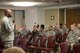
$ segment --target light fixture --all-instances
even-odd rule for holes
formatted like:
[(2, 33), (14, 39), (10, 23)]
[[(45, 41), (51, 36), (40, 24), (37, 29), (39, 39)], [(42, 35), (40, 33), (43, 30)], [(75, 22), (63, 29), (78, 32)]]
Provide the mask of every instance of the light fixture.
[(50, 19), (53, 20), (56, 18), (53, 16), (51, 16)]
[(10, 2), (9, 4), (13, 5), (14, 6), (32, 6), (40, 4), (41, 3), (31, 2)]

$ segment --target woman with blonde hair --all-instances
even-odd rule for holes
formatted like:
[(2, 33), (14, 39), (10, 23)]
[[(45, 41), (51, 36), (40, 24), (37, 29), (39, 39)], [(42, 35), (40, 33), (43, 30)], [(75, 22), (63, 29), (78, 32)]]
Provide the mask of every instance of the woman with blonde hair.
[(9, 48), (3, 51), (3, 53), (25, 53), (25, 52), (22, 48), (18, 47), (13, 47)]

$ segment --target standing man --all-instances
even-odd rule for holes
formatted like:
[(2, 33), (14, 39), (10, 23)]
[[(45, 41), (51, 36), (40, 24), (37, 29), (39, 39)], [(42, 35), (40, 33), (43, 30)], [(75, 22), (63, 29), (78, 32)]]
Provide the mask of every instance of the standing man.
[(14, 25), (12, 21), (10, 19), (12, 16), (12, 11), (9, 9), (7, 9), (4, 11), (5, 15), (2, 19), (1, 24), (1, 35), (2, 33), (1, 37), (4, 44), (5, 48), (9, 48), (13, 46), (14, 34)]

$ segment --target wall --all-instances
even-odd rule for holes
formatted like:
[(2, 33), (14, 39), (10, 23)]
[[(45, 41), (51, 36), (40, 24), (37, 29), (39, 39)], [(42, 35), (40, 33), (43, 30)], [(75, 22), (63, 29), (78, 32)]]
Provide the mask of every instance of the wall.
[(42, 8), (37, 8), (37, 14), (38, 18), (37, 16), (38, 24), (45, 24), (44, 21), (44, 9)]
[(4, 11), (2, 10), (0, 10), (0, 21), (1, 19), (4, 15)]
[[(3, 16), (4, 16), (4, 11), (2, 10), (0, 10), (0, 25), (1, 25), (1, 21)], [(1, 26), (0, 26), (0, 27), (1, 27)]]
[(74, 8), (70, 9), (71, 8), (67, 9), (66, 10), (66, 22), (68, 29), (73, 22), (80, 23), (80, 8)]
[[(46, 26), (51, 25), (59, 24), (59, 9), (45, 9), (45, 24)], [(51, 20), (50, 17), (53, 16), (56, 18), (53, 20)]]
[(23, 23), (23, 18), (24, 14), (23, 16), (23, 10), (15, 10), (14, 12), (14, 16), (13, 14), (15, 21), (16, 24), (21, 26), (24, 22)]
[(26, 25), (28, 29), (32, 31), (34, 23), (39, 24), (44, 24), (44, 19), (43, 12), (44, 14), (43, 9), (44, 8), (39, 8), (33, 7), (35, 8), (31, 7), (33, 8), (27, 8), (25, 11), (25, 25)]
[(59, 23), (64, 24), (64, 9), (59, 9)]

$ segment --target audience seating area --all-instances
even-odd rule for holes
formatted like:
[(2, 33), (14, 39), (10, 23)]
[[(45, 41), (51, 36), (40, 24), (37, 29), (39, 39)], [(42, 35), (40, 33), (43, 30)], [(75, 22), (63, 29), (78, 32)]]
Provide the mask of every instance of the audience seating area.
[[(23, 48), (25, 51), (30, 51), (33, 50), (33, 51), (38, 51), (41, 52), (41, 51), (44, 51), (44, 52), (50, 52), (50, 51), (53, 51), (54, 53), (56, 53), (56, 51), (59, 51), (60, 53), (70, 53), (70, 44), (64, 40), (66, 40), (67, 34), (61, 35), (61, 34), (57, 34), (55, 38), (52, 34), (51, 36), (47, 37), (44, 34), (43, 36), (35, 36), (31, 39), (31, 35), (30, 34), (25, 36), (18, 36), (15, 38), (15, 40), (14, 40), (14, 46), (17, 46)], [(80, 44), (75, 44), (73, 48), (74, 53), (80, 53), (79, 47), (80, 48)], [(0, 44), (0, 51), (2, 51), (2, 50), (4, 47), (3, 47), (3, 44), (0, 37), (0, 42), (1, 42)], [(58, 46), (58, 48), (60, 48), (60, 52), (59, 49), (58, 50), (56, 49), (56, 45)], [(57, 50), (55, 51), (55, 49)], [(31, 39), (31, 40), (30, 39)]]
[[(55, 48), (57, 52), (58, 50), (56, 48), (56, 44), (57, 45), (59, 49), (59, 46), (61, 51), (59, 52), (63, 53), (64, 52), (63, 49), (65, 50), (64, 48), (66, 48), (65, 46), (68, 46), (67, 49), (66, 49), (66, 53), (69, 53), (69, 46), (71, 46), (66, 44), (69, 44), (65, 41), (66, 39), (67, 34), (61, 35), (62, 34), (57, 34), (55, 38), (53, 35), (52, 35), (48, 37), (44, 36), (46, 35), (40, 36), (34, 36), (31, 41), (30, 38), (31, 40), (31, 35), (26, 35), (25, 37), (21, 38), (21, 36), (20, 36), (15, 39), (15, 44), (14, 42), (15, 45), (13, 46), (18, 46), (22, 48), (26, 51), (34, 50), (35, 52), (35, 50), (39, 51), (43, 51), (47, 52), (54, 51), (55, 53), (54, 49), (55, 51)], [(59, 41), (60, 41), (60, 42), (59, 43)], [(16, 42), (17, 42), (17, 43), (16, 44)]]

